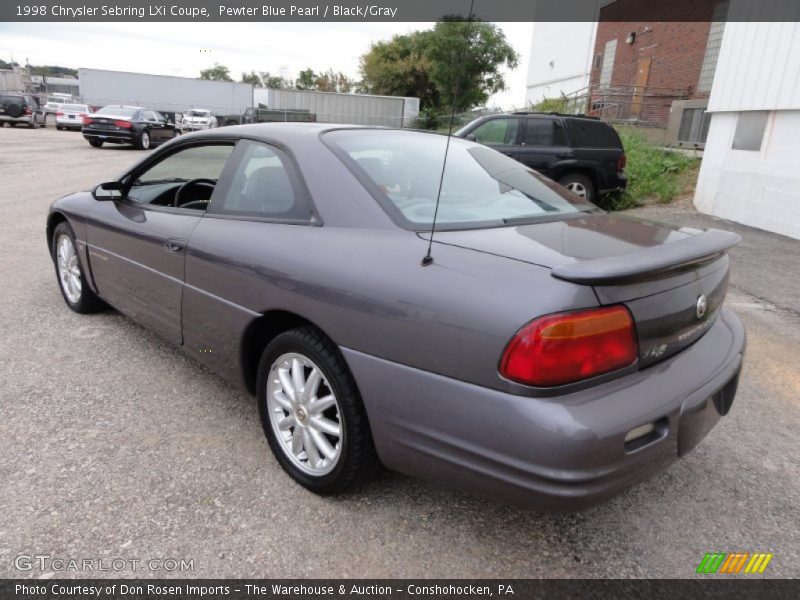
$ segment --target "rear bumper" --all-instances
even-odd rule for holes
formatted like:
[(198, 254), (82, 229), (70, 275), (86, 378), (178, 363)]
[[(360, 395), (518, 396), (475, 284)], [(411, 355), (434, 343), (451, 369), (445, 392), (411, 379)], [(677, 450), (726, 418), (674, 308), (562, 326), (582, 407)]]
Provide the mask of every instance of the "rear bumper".
[(134, 136), (132, 132), (109, 131), (88, 131), (84, 129), (82, 132), (85, 139), (90, 140), (99, 140), (105, 142), (130, 144), (134, 143)]
[(623, 173), (619, 173), (607, 181), (603, 189), (599, 189), (599, 194), (606, 194), (624, 191), (626, 189), (628, 182), (627, 176)]
[(82, 129), (83, 125), (81, 119), (73, 120), (56, 117), (56, 126), (68, 128), (73, 129)]
[[(573, 510), (589, 506), (662, 469), (687, 452), (709, 432), (732, 402), (745, 348), (745, 331), (737, 316), (724, 308), (706, 335), (680, 354), (626, 377), (560, 397), (536, 398), (517, 396), (444, 377), (343, 348), (343, 352), (363, 396), (378, 453), (387, 468), (501, 500), (515, 502), (547, 510)], [(625, 446), (627, 432), (646, 423), (656, 423), (655, 433)]]

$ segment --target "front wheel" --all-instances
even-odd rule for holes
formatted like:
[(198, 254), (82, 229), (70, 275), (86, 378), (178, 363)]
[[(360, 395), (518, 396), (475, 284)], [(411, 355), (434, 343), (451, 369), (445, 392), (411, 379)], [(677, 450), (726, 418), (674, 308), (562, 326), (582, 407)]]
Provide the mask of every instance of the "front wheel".
[(68, 223), (62, 222), (55, 229), (52, 242), (52, 255), (61, 292), (69, 308), (78, 313), (88, 313), (96, 311), (103, 307), (103, 303), (86, 283), (83, 269), (77, 251), (74, 232)]
[(337, 347), (316, 328), (310, 326), (291, 330), (279, 335), (268, 344), (260, 360), (257, 380), (259, 413), (270, 448), (283, 469), (296, 481), (311, 491), (320, 494), (339, 493), (369, 478), (377, 467), (378, 462), (365, 410), (354, 380)]
[(142, 150), (149, 150), (151, 143), (151, 139), (148, 132), (145, 130), (136, 138), (135, 143), (135, 148)]
[(588, 177), (582, 174), (577, 173), (573, 173), (560, 178), (559, 183), (572, 193), (589, 202), (594, 202), (596, 197), (594, 185)]

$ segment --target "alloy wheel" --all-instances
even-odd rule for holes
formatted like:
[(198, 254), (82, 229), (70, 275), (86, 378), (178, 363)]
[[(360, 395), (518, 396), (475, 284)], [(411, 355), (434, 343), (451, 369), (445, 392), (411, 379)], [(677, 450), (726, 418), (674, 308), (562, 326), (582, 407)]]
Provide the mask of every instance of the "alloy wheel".
[(56, 257), (58, 273), (62, 289), (70, 303), (75, 304), (79, 302), (81, 297), (82, 286), (81, 275), (74, 243), (68, 235), (62, 234), (58, 239), (56, 247)]
[(582, 184), (578, 182), (570, 182), (565, 185), (566, 189), (580, 197), (584, 198), (587, 196), (587, 192), (586, 187)]
[(339, 404), (335, 394), (321, 370), (310, 358), (298, 353), (287, 353), (278, 357), (271, 365), (267, 385), (267, 408), (272, 429), (282, 451), (298, 469), (311, 476), (322, 476), (331, 472), (340, 460), (343, 442), (343, 430)]

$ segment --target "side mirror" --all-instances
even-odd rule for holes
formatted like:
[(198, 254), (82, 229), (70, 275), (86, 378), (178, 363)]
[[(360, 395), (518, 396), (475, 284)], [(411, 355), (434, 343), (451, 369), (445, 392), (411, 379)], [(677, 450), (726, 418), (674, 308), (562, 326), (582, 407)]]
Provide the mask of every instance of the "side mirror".
[(113, 200), (113, 199), (122, 197), (122, 193), (123, 187), (121, 182), (117, 181), (111, 181), (100, 184), (93, 189), (93, 195), (96, 200), (101, 201)]
[(477, 142), (477, 138), (475, 135), (475, 134), (470, 133), (465, 136), (465, 140), (466, 139), (470, 141)]

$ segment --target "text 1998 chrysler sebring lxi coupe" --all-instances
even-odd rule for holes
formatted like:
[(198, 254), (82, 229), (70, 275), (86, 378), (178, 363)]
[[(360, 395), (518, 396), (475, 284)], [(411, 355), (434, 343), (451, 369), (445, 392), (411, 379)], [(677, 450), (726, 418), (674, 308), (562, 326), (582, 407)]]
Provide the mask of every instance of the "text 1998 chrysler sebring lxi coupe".
[[(412, 131), (300, 124), (266, 124), (228, 127), (183, 136), (163, 146), (116, 180), (54, 202), (47, 221), (47, 236), (64, 300), (80, 314), (110, 305), (179, 346), (222, 376), (241, 381), (256, 396), (264, 430), (276, 459), (295, 480), (316, 493), (336, 493), (368, 477), (378, 465), (496, 497), (546, 508), (575, 508), (594, 502), (657, 470), (692, 448), (732, 406), (743, 356), (746, 335), (738, 318), (722, 306), (728, 280), (728, 249), (740, 238), (724, 231), (683, 229), (607, 214), (517, 162), (475, 142), (452, 138), (442, 179), (446, 136)], [(441, 179), (441, 191), (430, 265), (420, 262), (426, 253)]]

